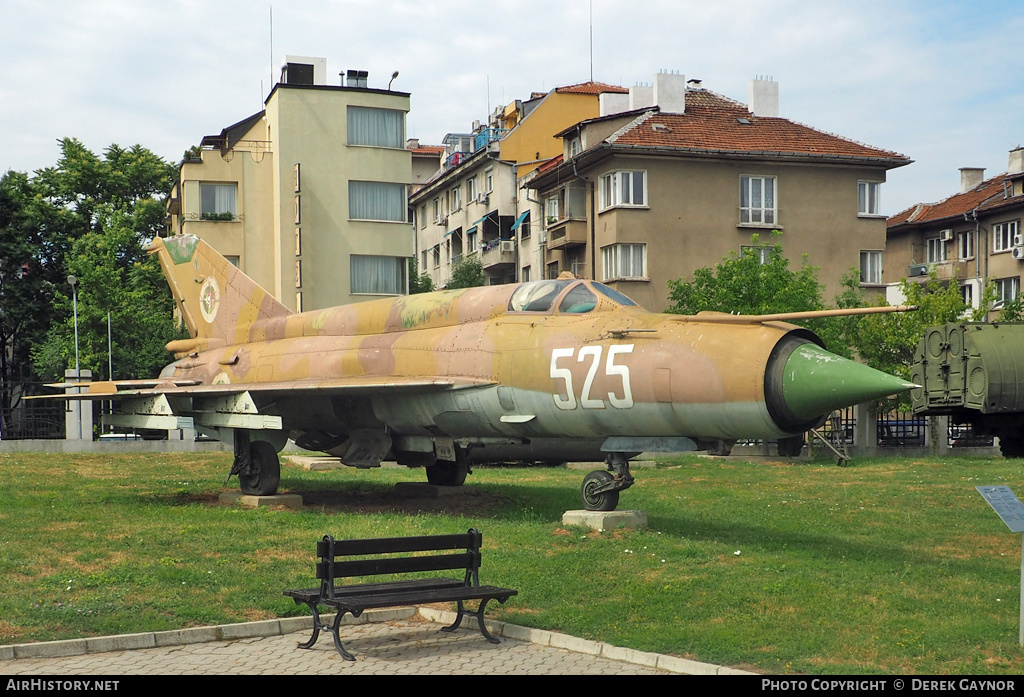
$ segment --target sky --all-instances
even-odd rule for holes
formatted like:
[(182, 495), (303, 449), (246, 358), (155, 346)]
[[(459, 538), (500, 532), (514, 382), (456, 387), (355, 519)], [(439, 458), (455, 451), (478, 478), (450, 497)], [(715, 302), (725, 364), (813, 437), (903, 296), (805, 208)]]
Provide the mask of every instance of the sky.
[(406, 135), (437, 145), (447, 132), (465, 132), (501, 104), (562, 85), (593, 80), (626, 86), (650, 82), (660, 69), (702, 80), (705, 88), (746, 103), (749, 80), (761, 75), (779, 81), (781, 117), (907, 156), (915, 163), (889, 172), (881, 197), (882, 212), (892, 214), (918, 202), (934, 202), (960, 191), (960, 167), (985, 167), (987, 177), (1006, 171), (1008, 152), (1024, 142), (1024, 72), (1017, 63), (1019, 37), (1024, 35), (1024, 5), (1016, 0), (864, 0), (854, 3), (831, 0), (520, 0), (507, 4), (449, 0), (89, 0), (0, 0), (0, 170), (33, 171), (56, 163), (59, 138), (74, 137), (98, 154), (110, 145), (142, 145), (173, 163), (202, 138), (261, 110), (286, 54), (326, 57), (330, 85), (344, 69), (369, 70), (369, 87), (385, 88), (394, 70), (399, 70), (393, 89), (412, 93)]

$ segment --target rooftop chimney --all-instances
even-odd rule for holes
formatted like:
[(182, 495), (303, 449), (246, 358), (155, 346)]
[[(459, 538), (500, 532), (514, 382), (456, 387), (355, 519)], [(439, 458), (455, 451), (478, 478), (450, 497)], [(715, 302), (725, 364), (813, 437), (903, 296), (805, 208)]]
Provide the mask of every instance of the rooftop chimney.
[(770, 79), (765, 79), (760, 76), (750, 81), (748, 91), (749, 98), (748, 107), (755, 116), (768, 117), (779, 117), (779, 83)]
[(985, 168), (979, 168), (965, 167), (959, 169), (961, 176), (961, 193), (967, 192), (975, 188), (983, 181), (984, 177)]
[(655, 75), (653, 91), (653, 101), (660, 109), (662, 113), (676, 113), (681, 114), (685, 112), (685, 105), (686, 81), (685, 76), (681, 74), (661, 71)]
[(362, 70), (347, 70), (346, 75), (346, 86), (348, 87), (367, 88), (368, 71)]
[(1024, 171), (1024, 147), (1019, 146), (1009, 152), (1009, 160), (1008, 173), (1011, 174), (1019, 173)]

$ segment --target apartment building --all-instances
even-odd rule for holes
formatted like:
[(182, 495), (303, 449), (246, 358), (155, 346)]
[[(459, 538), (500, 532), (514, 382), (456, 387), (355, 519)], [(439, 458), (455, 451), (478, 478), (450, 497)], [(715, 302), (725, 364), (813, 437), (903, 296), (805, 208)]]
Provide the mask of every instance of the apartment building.
[[(1024, 214), (1024, 148), (1018, 147), (1009, 152), (1008, 171), (985, 180), (983, 168), (960, 168), (962, 190), (936, 203), (914, 205), (888, 219), (886, 254), (890, 262), (882, 274), (885, 283), (896, 284), (903, 278), (924, 282), (934, 273), (943, 283), (959, 285), (964, 300), (973, 307), (979, 307), (986, 285), (991, 282), (995, 288), (994, 307), (997, 311), (1002, 302), (1019, 297), (1024, 266), (1024, 237), (1021, 230), (1021, 219)], [(997, 312), (990, 319), (998, 319)]]
[(770, 80), (751, 81), (749, 106), (704, 88), (700, 82), (676, 73), (658, 73), (652, 85), (630, 89), (628, 102), (615, 99), (599, 117), (582, 121), (559, 133), (564, 145), (560, 156), (537, 169), (526, 184), (543, 207), (539, 238), (543, 242), (544, 274), (550, 278), (564, 271), (606, 282), (656, 312), (668, 308), (668, 280), (691, 277), (694, 269), (717, 264), (729, 252), (750, 245), (753, 232), (765, 246), (773, 230), (780, 231), (784, 252), (794, 266), (806, 262), (819, 267), (827, 299), (841, 291), (840, 279), (852, 269), (859, 269), (861, 285), (872, 292), (884, 293), (882, 270), (886, 247), (886, 219), (880, 212), (880, 195), (888, 170), (911, 163), (909, 158), (781, 118), (778, 113), (778, 83)]
[(529, 191), (519, 189), (519, 182), (541, 164), (562, 151), (562, 141), (555, 135), (569, 125), (599, 115), (602, 96), (627, 94), (626, 89), (593, 81), (556, 88), (546, 93), (534, 93), (529, 100), (517, 100), (494, 110), (486, 124), (475, 122), (468, 133), (449, 133), (443, 140), (445, 150), (440, 170), (410, 198), (415, 220), (420, 271), (430, 274), (437, 288), (445, 286), (455, 265), (465, 258), (479, 258), (489, 285), (544, 277), (539, 245), (533, 244)]
[(264, 109), (206, 138), (187, 153), (168, 204), (168, 232), (198, 234), (292, 310), (309, 310), (408, 292), (408, 260), (414, 252), (413, 228), (408, 219), (408, 192), (412, 179), (412, 152), (406, 147), (405, 126), (410, 94), (369, 87), (366, 71), (348, 70), (341, 85), (327, 85), (327, 59), (287, 56), (280, 81), (266, 99)]

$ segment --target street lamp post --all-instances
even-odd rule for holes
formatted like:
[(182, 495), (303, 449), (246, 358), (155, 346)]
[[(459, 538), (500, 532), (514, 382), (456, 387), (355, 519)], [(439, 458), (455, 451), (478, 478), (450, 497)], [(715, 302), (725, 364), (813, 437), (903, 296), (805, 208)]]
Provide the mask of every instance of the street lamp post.
[[(75, 376), (76, 382), (80, 381), (79, 344), (78, 322), (77, 309), (77, 291), (78, 279), (73, 275), (69, 275), (66, 280), (72, 288), (73, 294), (74, 329), (75, 337)], [(82, 440), (82, 427), (81, 406), (80, 402), (77, 407), (78, 439)]]

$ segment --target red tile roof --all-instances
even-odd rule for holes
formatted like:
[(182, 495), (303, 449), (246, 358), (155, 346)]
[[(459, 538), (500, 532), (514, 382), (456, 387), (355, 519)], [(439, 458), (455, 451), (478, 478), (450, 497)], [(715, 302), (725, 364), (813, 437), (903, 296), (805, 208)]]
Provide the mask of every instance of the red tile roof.
[(934, 222), (950, 218), (960, 218), (976, 209), (982, 211), (995, 208), (1008, 204), (1019, 204), (1024, 202), (1024, 195), (1004, 197), (1004, 185), (1007, 180), (1007, 172), (981, 182), (971, 190), (953, 195), (936, 203), (927, 204), (919, 203), (891, 216), (887, 221), (887, 227), (891, 229), (898, 226)]
[(407, 148), (412, 154), (439, 155), (445, 151), (445, 146), (441, 145), (420, 145), (413, 148)]
[(604, 83), (590, 81), (567, 86), (558, 87), (554, 90), (559, 93), (582, 94), (597, 94), (606, 93), (629, 94), (629, 89)]
[(537, 169), (538, 173), (543, 173), (555, 168), (564, 161), (564, 156), (561, 154), (546, 161), (538, 166)]
[(766, 154), (807, 156), (829, 158), (865, 158), (891, 160), (894, 167), (910, 163), (910, 159), (898, 153), (868, 146), (846, 138), (823, 132), (783, 118), (754, 116), (745, 105), (704, 89), (688, 89), (684, 114), (661, 113), (653, 110), (633, 126), (608, 139), (618, 145)]

